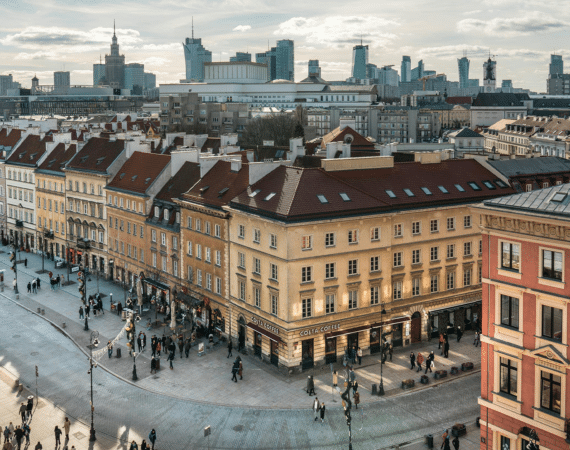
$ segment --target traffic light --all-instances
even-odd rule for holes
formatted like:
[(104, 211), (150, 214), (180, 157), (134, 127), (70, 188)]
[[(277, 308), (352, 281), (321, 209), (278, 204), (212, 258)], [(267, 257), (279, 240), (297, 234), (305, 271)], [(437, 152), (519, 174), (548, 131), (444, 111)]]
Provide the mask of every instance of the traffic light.
[(79, 285), (78, 289), (81, 294), (83, 300), (84, 297), (85, 299), (86, 290), (85, 283), (85, 279), (84, 275), (82, 271), (78, 272), (78, 279)]

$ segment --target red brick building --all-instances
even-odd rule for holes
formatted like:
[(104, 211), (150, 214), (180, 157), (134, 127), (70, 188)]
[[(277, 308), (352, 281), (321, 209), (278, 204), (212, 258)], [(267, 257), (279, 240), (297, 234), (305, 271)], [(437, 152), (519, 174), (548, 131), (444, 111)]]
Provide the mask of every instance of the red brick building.
[(570, 184), (565, 184), (549, 188), (486, 201), (476, 209), (481, 215), (481, 226), (483, 241), (482, 362), (481, 411), (481, 449), (520, 450), (528, 448), (532, 436), (541, 449), (569, 449), (567, 436), (570, 401), (570, 391), (567, 387), (570, 371), (570, 353), (568, 331), (570, 316), (569, 300), (570, 262)]

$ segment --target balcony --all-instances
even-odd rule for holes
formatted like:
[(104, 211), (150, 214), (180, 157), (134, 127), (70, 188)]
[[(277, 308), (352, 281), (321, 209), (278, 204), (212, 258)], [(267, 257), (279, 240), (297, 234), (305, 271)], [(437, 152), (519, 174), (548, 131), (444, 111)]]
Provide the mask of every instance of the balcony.
[(77, 241), (77, 247), (83, 249), (90, 249), (91, 247), (91, 242), (89, 239), (83, 238), (78, 238)]
[(15, 222), (15, 226), (18, 228), (23, 228), (24, 226), (24, 225), (23, 221), (19, 220), (16, 220)]

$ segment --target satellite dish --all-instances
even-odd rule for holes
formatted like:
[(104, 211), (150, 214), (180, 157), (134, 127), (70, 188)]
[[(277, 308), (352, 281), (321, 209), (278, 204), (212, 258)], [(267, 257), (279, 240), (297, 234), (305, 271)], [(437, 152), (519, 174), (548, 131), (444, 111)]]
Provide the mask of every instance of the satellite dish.
[(344, 138), (344, 143), (346, 144), (350, 144), (354, 141), (354, 137), (350, 134), (346, 134)]

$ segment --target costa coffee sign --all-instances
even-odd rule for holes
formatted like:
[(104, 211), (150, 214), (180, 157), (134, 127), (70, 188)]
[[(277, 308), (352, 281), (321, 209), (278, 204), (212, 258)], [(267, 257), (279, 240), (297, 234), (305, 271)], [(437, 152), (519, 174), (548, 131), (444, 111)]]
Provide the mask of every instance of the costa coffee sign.
[(334, 324), (332, 325), (326, 325), (321, 327), (304, 330), (300, 331), (300, 335), (301, 337), (320, 333), (324, 333), (332, 331), (338, 330), (340, 326), (340, 324)]
[(251, 320), (253, 324), (254, 324), (261, 327), (266, 329), (277, 335), (279, 334), (279, 329), (271, 324), (258, 319), (257, 318), (252, 316)]

